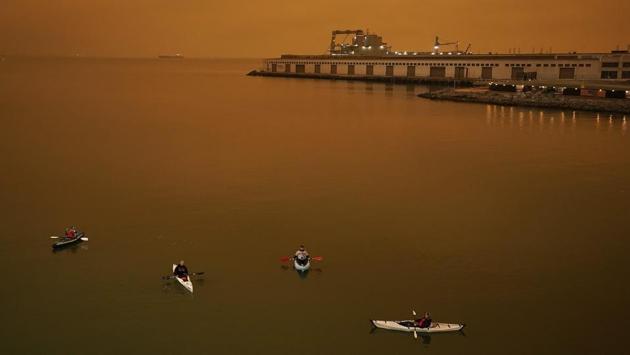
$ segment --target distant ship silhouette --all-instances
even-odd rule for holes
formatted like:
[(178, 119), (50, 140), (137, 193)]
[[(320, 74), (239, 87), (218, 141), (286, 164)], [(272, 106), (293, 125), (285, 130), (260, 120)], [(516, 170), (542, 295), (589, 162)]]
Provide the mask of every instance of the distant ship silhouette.
[(158, 58), (163, 59), (180, 59), (184, 58), (183, 55), (179, 54), (167, 54), (163, 55), (159, 55)]

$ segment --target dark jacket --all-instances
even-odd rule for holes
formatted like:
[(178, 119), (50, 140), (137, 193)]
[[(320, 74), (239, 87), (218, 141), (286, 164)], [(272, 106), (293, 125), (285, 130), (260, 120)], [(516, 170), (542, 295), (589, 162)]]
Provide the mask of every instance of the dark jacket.
[(429, 328), (432, 322), (432, 320), (429, 316), (428, 318), (423, 317), (420, 319), (416, 320), (418, 327), (423, 328)]
[(188, 275), (188, 270), (186, 266), (184, 265), (177, 265), (173, 273), (179, 277), (185, 276)]

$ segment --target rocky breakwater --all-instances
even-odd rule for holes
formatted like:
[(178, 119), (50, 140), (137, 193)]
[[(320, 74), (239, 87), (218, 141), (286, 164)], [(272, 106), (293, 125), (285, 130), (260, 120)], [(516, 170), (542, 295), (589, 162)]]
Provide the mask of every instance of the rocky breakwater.
[(485, 90), (463, 89), (446, 89), (442, 90), (429, 92), (419, 94), (418, 97), (434, 100), (442, 100), (460, 102), (478, 103), (511, 106), (516, 106), (531, 107), (578, 111), (589, 111), (605, 113), (611, 113), (630, 114), (630, 99), (601, 98), (595, 97), (567, 96), (553, 93), (538, 92), (500, 92)]

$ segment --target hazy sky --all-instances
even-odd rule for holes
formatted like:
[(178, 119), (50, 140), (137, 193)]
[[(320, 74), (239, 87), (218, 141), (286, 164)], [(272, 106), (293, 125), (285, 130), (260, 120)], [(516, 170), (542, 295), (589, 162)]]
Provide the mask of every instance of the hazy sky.
[(268, 0), (262, 1), (222, 0), (0, 0), (0, 54), (39, 54), (103, 56), (153, 56), (166, 53), (181, 53), (187, 56), (234, 57), (252, 57), (275, 56), (282, 53), (317, 54), (326, 52), (331, 29), (368, 29), (379, 34), (397, 50), (430, 50), (435, 34), (446, 40), (460, 40), (464, 46), (471, 42), (475, 52), (506, 51), (510, 48), (520, 48), (522, 52), (548, 50), (552, 46), (554, 51), (609, 51), (619, 45), (624, 49), (630, 42), (630, 0), (554, 0), (550, 1), (536, 0), (523, 1), (507, 0), (336, 0)]

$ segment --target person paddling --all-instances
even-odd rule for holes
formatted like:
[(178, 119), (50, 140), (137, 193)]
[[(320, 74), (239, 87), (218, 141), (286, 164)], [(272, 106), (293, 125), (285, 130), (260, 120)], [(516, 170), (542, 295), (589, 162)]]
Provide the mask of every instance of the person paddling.
[(296, 252), (294, 256), (294, 260), (295, 260), (300, 264), (306, 264), (306, 260), (307, 262), (309, 258), (309, 254), (306, 250), (304, 246), (305, 245), (300, 245), (299, 249)]
[(65, 237), (68, 239), (74, 239), (76, 235), (76, 231), (73, 226), (72, 228), (66, 228), (65, 233)]
[(294, 258), (300, 259), (301, 260), (305, 259), (309, 257), (309, 253), (306, 250), (304, 246), (305, 245), (300, 245), (299, 249), (296, 252), (294, 256)]
[(187, 280), (188, 276), (188, 270), (183, 260), (181, 260), (174, 270), (173, 273), (175, 276), (180, 278), (184, 280)]
[(417, 327), (422, 328), (428, 328), (431, 326), (432, 320), (429, 312), (425, 312), (424, 316), (422, 318), (414, 320)]

